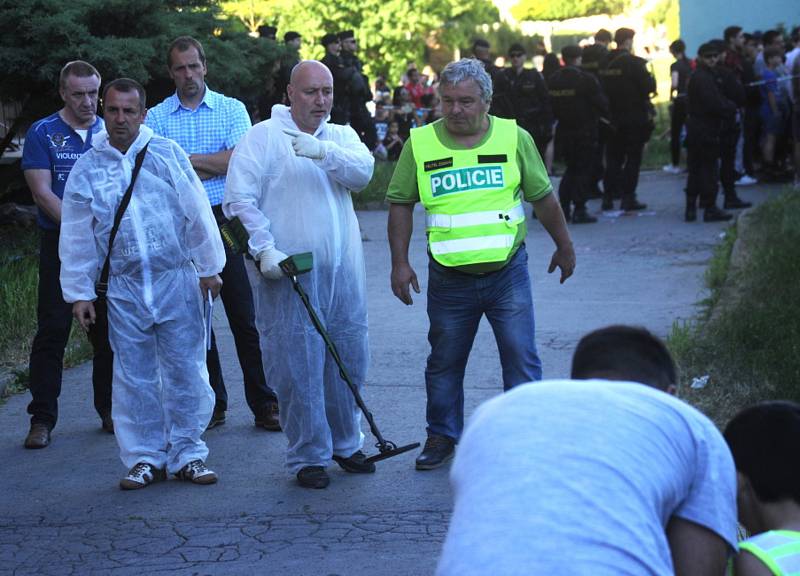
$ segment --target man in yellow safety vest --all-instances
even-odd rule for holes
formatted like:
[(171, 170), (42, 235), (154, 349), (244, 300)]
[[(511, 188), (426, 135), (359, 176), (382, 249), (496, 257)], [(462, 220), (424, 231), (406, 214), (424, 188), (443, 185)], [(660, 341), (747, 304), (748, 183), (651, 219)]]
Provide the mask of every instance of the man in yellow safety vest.
[(500, 355), (505, 390), (542, 377), (541, 363), (535, 346), (533, 305), (525, 244), (526, 230), (523, 199), (533, 203), (535, 214), (557, 245), (548, 272), (560, 267), (562, 284), (574, 271), (575, 255), (560, 205), (552, 193), (552, 185), (531, 136), (513, 121), (488, 115), (492, 94), (492, 80), (478, 60), (465, 59), (447, 65), (439, 78), (443, 119), (413, 130), (401, 154), (386, 196), (390, 204), (388, 231), (392, 257), (391, 285), (394, 294), (408, 306), (412, 303), (409, 285), (419, 294), (418, 279), (407, 258), (412, 229), (414, 204), (420, 200), (425, 207), (429, 260), (428, 302), (430, 354), (426, 370), (428, 439), (415, 467), (420, 470), (435, 469), (451, 459), (463, 426), (463, 375), (469, 354), (481, 317), (485, 314), (494, 331)]

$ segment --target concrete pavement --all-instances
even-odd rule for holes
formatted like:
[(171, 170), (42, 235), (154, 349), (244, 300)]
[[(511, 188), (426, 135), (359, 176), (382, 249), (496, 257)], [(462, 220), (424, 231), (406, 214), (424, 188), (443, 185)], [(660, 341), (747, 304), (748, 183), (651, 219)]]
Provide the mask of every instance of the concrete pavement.
[[(413, 470), (415, 451), (379, 463), (374, 476), (348, 475), (332, 464), (330, 488), (320, 491), (300, 489), (283, 468), (284, 435), (255, 429), (243, 397), (242, 380), (227, 324), (220, 315), (215, 325), (230, 398), (227, 424), (205, 433), (211, 452), (208, 464), (220, 474), (220, 484), (204, 488), (172, 480), (134, 492), (120, 492), (117, 483), (124, 473), (113, 437), (101, 431), (91, 400), (90, 364), (65, 371), (58, 424), (50, 448), (37, 451), (24, 450), (21, 445), (28, 428), (27, 394), (10, 398), (0, 411), (0, 574), (174, 574), (225, 574), (432, 575), (452, 508), (446, 468), (423, 473)], [(690, 318), (704, 293), (702, 276), (713, 249), (725, 228), (724, 224), (683, 223), (683, 177), (643, 174), (638, 195), (650, 208), (637, 215), (602, 215), (598, 224), (571, 227), (578, 263), (575, 276), (563, 285), (545, 271), (554, 247), (539, 224), (531, 220), (528, 241), (537, 323), (537, 339), (547, 378), (567, 377), (572, 350), (581, 334), (611, 323), (640, 324), (665, 337), (674, 322)], [(427, 278), (423, 213), (417, 210), (410, 257), (424, 288), (411, 307), (404, 306), (390, 294), (386, 211), (360, 212), (366, 261), (372, 361), (365, 398), (385, 436), (399, 444), (424, 440), (425, 402), (423, 370), (428, 349), (424, 290)], [(492, 331), (484, 320), (477, 337), (464, 380), (467, 412), (503, 389)], [(759, 202), (768, 194), (763, 186), (741, 189), (742, 198)], [(599, 201), (592, 201), (589, 208), (599, 211)], [(365, 427), (370, 454), (372, 439)]]

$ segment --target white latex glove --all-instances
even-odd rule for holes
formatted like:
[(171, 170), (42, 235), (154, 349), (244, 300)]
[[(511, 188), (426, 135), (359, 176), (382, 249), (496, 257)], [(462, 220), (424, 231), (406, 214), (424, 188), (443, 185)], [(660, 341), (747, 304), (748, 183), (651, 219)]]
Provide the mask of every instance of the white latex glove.
[(262, 251), (257, 255), (257, 259), (260, 273), (267, 279), (274, 280), (282, 278), (284, 274), (278, 264), (289, 256), (275, 248), (271, 248)]
[(312, 135), (298, 131), (289, 129), (283, 129), (284, 133), (292, 137), (292, 145), (296, 155), (313, 159), (323, 159), (326, 153), (324, 144)]

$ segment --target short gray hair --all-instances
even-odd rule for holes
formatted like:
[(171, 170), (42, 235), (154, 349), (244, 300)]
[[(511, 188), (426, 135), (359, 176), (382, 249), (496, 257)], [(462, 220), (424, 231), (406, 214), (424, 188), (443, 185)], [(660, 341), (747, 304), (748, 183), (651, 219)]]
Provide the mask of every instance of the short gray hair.
[(479, 87), (481, 94), (481, 98), (484, 102), (489, 103), (492, 97), (492, 80), (490, 76), (486, 71), (483, 63), (475, 58), (465, 58), (458, 61), (447, 64), (440, 74), (440, 85), (454, 85), (467, 80), (474, 80)]

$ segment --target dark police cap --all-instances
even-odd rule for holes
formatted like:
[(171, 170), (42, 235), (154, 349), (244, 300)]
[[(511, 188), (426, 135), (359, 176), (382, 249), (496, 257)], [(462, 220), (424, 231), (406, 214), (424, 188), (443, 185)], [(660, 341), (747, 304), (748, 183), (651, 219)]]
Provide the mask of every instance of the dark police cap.
[(722, 39), (713, 39), (708, 42), (709, 44), (713, 44), (717, 49), (719, 54), (721, 54), (725, 52), (727, 48), (727, 46), (726, 42)]
[(508, 51), (508, 55), (510, 56), (514, 54), (525, 54), (526, 52), (524, 46), (518, 43), (514, 43), (509, 47)]
[(259, 36), (269, 38), (275, 39), (277, 29), (275, 26), (267, 25), (263, 25), (258, 27)]
[(339, 42), (339, 38), (337, 34), (332, 33), (328, 33), (323, 36), (321, 40), (321, 45), (326, 46)]
[(698, 56), (702, 57), (706, 57), (718, 55), (720, 52), (719, 47), (713, 42), (707, 42), (698, 47)]
[(284, 42), (289, 42), (302, 37), (298, 32), (292, 31), (290, 31), (284, 34)]
[(345, 40), (350, 39), (355, 37), (354, 35), (354, 31), (352, 30), (347, 30), (340, 32), (338, 35), (339, 40)]
[(577, 45), (568, 45), (563, 47), (561, 51), (562, 58), (565, 60), (574, 60), (582, 55), (582, 49)]

